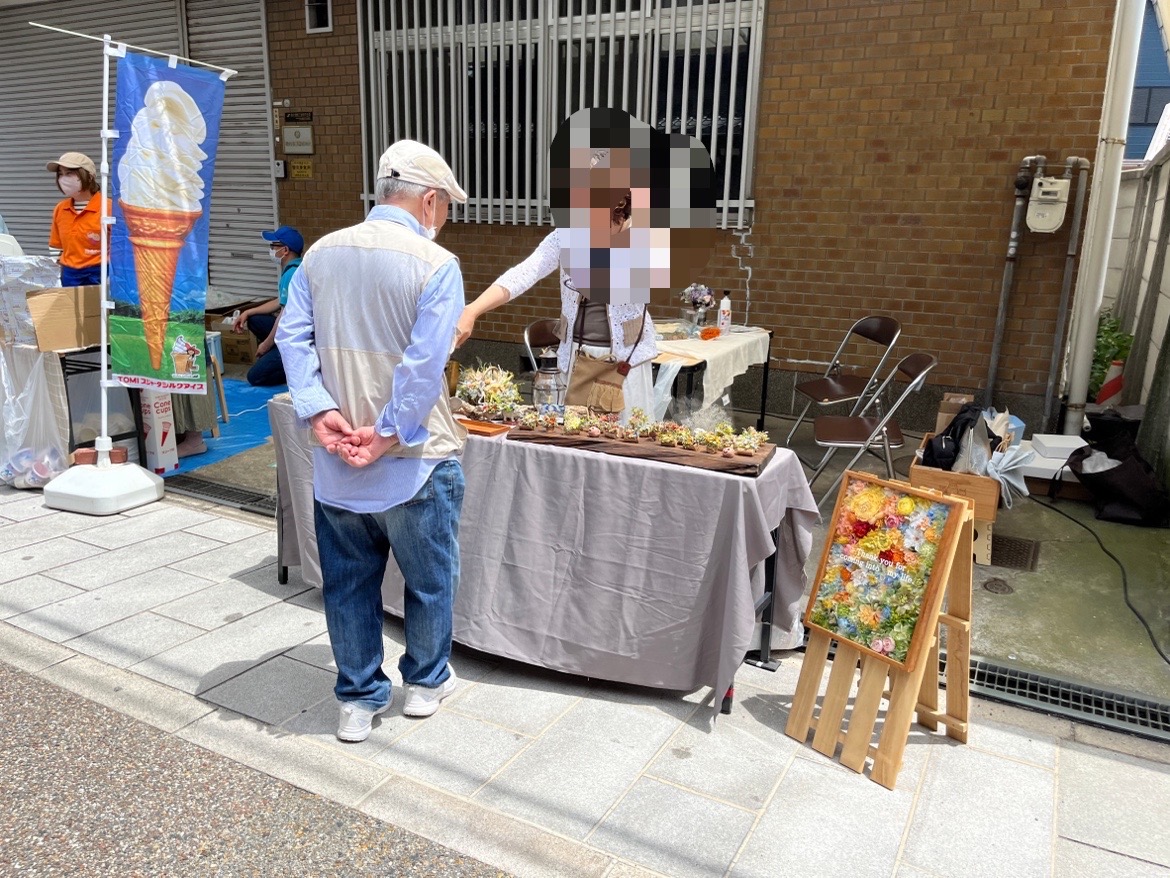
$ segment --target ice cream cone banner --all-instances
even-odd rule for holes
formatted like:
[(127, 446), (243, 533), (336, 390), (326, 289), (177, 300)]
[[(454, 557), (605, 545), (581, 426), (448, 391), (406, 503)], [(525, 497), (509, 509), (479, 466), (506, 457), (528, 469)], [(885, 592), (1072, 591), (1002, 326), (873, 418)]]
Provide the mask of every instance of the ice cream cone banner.
[(203, 358), (211, 189), (225, 85), (215, 72), (130, 53), (118, 63), (115, 127), (119, 134), (113, 153), (113, 211), (115, 218), (110, 241), (110, 294), (115, 306), (109, 318), (112, 373), (124, 385), (181, 393), (207, 393)]

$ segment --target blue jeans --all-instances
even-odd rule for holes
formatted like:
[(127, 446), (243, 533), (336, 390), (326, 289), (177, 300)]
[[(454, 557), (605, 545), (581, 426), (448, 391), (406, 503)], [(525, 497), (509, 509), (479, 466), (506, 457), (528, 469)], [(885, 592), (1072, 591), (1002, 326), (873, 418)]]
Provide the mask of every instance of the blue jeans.
[(452, 613), (459, 577), (458, 525), (464, 492), (464, 476), (458, 460), (441, 461), (418, 493), (408, 502), (378, 513), (354, 513), (314, 501), (314, 517), (323, 582), (323, 596), (327, 625), (338, 673), (334, 693), (340, 702), (354, 702), (370, 710), (379, 710), (391, 701), (391, 683), (381, 667), (383, 661), (381, 585), (390, 550), (405, 580), (404, 623), (407, 649), (398, 664), (404, 683), (431, 688), (439, 687), (449, 676), (448, 665), (452, 641)]
[(69, 287), (91, 285), (99, 285), (101, 281), (101, 266), (97, 265), (86, 268), (72, 268), (61, 265), (61, 283), (63, 287)]
[[(247, 380), (251, 386), (279, 386), (287, 383), (286, 377), (279, 349), (275, 345), (258, 359), (247, 372)], [(247, 321), (247, 327), (260, 343), (269, 336), (277, 317), (273, 314), (251, 315)]]

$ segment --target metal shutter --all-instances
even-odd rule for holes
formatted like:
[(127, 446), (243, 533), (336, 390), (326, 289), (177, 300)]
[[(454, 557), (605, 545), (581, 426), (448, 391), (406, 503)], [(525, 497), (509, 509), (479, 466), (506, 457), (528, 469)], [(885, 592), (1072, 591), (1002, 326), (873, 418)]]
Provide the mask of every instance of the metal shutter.
[(235, 298), (274, 297), (277, 289), (278, 272), (267, 256), (267, 247), (259, 235), (262, 230), (274, 228), (276, 215), (276, 186), (272, 171), (272, 137), (267, 58), (267, 43), (263, 0), (186, 0), (189, 57), (240, 71), (227, 82), (210, 212), (209, 281), (219, 294)]
[(0, 33), (5, 36), (0, 58), (0, 169), (0, 213), (26, 253), (47, 255), (49, 229), (54, 205), (63, 198), (43, 165), (66, 151), (82, 151), (100, 164), (102, 115), (102, 44), (28, 26), (29, 20), (101, 37), (103, 30), (118, 40), (167, 52), (180, 52), (180, 28), (176, 3), (156, 0), (51, 0), (32, 4), (0, 7)]

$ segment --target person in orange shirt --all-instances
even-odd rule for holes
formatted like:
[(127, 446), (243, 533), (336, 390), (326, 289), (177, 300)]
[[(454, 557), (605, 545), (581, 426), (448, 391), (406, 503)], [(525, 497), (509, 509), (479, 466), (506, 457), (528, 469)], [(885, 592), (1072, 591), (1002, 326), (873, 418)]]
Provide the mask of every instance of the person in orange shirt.
[(67, 152), (58, 159), (47, 163), (46, 169), (56, 174), (56, 185), (65, 198), (57, 204), (53, 215), (49, 241), (50, 251), (56, 255), (61, 266), (61, 282), (64, 287), (101, 284), (101, 224), (102, 204), (96, 167), (90, 158), (80, 152)]

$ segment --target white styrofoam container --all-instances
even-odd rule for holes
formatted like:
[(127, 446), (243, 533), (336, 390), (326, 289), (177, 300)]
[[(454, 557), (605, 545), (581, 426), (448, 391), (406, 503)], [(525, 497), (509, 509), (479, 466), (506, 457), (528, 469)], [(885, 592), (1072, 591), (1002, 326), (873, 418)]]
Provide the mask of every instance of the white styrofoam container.
[(1039, 457), (1058, 459), (1065, 461), (1074, 450), (1087, 444), (1085, 440), (1078, 436), (1058, 434), (1034, 434), (1031, 439), (1031, 446)]
[[(1026, 477), (1031, 478), (1051, 479), (1060, 469), (1066, 461), (1067, 455), (1063, 458), (1058, 459), (1041, 456), (1037, 453), (1029, 462), (1021, 467), (1019, 471)], [(1023, 440), (1019, 445), (1021, 453), (1031, 450), (1035, 450), (1032, 440)], [(1071, 470), (1066, 469), (1062, 476), (1062, 481), (1071, 482), (1079, 481)]]

